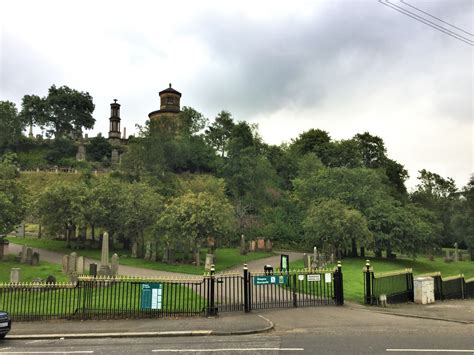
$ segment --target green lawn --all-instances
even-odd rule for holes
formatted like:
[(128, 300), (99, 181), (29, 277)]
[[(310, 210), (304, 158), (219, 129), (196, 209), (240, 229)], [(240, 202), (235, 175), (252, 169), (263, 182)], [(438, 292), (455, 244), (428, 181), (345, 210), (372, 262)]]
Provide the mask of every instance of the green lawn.
[[(425, 257), (419, 257), (415, 260), (402, 258), (389, 260), (385, 259), (380, 259), (370, 258), (370, 262), (374, 272), (382, 272), (393, 271), (408, 268), (412, 268), (415, 276), (438, 271), (441, 272), (443, 277), (454, 276), (452, 275), (463, 274), (467, 280), (474, 277), (474, 262), (470, 261), (462, 261), (454, 263), (445, 263), (443, 257), (437, 257), (434, 261), (430, 261)], [(344, 285), (344, 295), (346, 300), (358, 302), (363, 302), (364, 291), (363, 288), (363, 275), (362, 271), (365, 264), (365, 258), (347, 258), (342, 260), (342, 265)], [(303, 268), (303, 261), (299, 260), (291, 263), (290, 267), (293, 269), (299, 269)]]
[[(137, 258), (131, 258), (128, 251), (120, 250), (116, 251), (120, 258), (120, 264), (123, 265), (139, 267), (156, 270), (200, 275), (204, 273), (204, 259), (200, 268), (190, 264), (168, 264), (160, 262), (155, 262)], [(68, 254), (74, 251), (83, 256), (95, 259), (100, 260), (101, 254), (100, 250), (92, 249), (86, 249), (76, 250), (65, 248), (65, 241), (31, 238), (27, 237), (23, 238), (10, 237), (6, 238), (13, 243), (23, 245), (27, 245), (30, 247), (44, 249), (64, 254)], [(240, 255), (238, 248), (218, 248), (215, 253), (216, 260), (215, 265), (217, 272), (240, 266), (250, 261), (271, 256), (274, 253), (266, 252), (251, 252), (244, 256)], [(202, 258), (205, 258), (205, 249), (202, 253)]]
[(33, 266), (25, 264), (21, 264), (20, 262), (16, 261), (13, 255), (4, 256), (4, 260), (0, 261), (0, 282), (10, 282), (10, 272), (11, 268), (20, 268), (20, 282), (30, 282), (36, 278), (46, 279), (49, 275), (53, 275), (58, 282), (63, 282), (68, 281), (67, 276), (61, 273), (61, 265), (56, 264), (52, 264), (41, 260), (38, 266)]

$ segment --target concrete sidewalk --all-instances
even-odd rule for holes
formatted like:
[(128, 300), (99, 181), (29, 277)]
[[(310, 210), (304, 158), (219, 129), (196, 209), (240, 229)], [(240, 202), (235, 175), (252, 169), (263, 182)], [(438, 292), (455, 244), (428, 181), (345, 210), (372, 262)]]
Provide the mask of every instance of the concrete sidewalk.
[(217, 317), (206, 318), (202, 317), (144, 319), (87, 321), (59, 320), (22, 322), (13, 322), (11, 332), (7, 335), (6, 339), (42, 339), (75, 338), (114, 337), (155, 337), (223, 335), (237, 335), (258, 333), (267, 331), (273, 328), (273, 323), (267, 318), (254, 313), (238, 313), (221, 314)]
[(466, 299), (464, 300), (456, 300), (436, 301), (436, 303), (424, 305), (412, 303), (390, 304), (385, 307), (373, 306), (369, 306), (353, 303), (346, 303), (347, 306), (353, 309), (364, 310), (371, 312), (384, 313), (399, 316), (422, 318), (455, 322), (469, 324), (474, 324), (474, 299)]

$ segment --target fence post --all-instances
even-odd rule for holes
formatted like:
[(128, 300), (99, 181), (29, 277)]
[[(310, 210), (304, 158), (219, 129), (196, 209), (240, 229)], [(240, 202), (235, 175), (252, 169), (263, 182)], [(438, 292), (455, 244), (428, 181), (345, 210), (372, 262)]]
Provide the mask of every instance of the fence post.
[(216, 316), (217, 314), (217, 309), (215, 306), (215, 267), (213, 263), (211, 266), (210, 272), (210, 276), (208, 280), (209, 284), (209, 299), (208, 301), (209, 303), (207, 311), (207, 316)]
[(343, 281), (342, 266), (340, 261), (338, 261), (336, 273), (335, 271), (334, 276), (335, 285), (334, 283), (336, 305), (341, 306), (344, 304), (343, 283)]
[(371, 280), (370, 261), (366, 259), (365, 270), (364, 269), (365, 277), (365, 304), (372, 304), (372, 295)]
[(408, 301), (414, 302), (414, 288), (413, 273), (411, 272), (407, 272), (406, 275), (406, 286), (408, 294)]
[(247, 264), (244, 264), (243, 270), (244, 290), (244, 312), (248, 313), (249, 311), (250, 313), (250, 298), (249, 287), (250, 279)]
[(464, 291), (465, 279), (463, 274), (461, 274), (460, 281), (461, 294), (461, 298), (463, 299), (465, 298)]
[(289, 277), (291, 276), (292, 278), (291, 282), (292, 282), (293, 300), (293, 307), (297, 307), (297, 294), (296, 290), (297, 280), (297, 274), (295, 273), (292, 275), (288, 275)]

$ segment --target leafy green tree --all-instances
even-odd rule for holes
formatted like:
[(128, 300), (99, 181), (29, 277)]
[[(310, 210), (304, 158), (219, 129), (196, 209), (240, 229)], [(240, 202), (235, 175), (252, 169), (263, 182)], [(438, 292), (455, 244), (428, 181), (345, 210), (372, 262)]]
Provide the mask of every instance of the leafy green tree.
[(107, 139), (101, 136), (98, 136), (91, 139), (90, 143), (87, 147), (87, 159), (89, 160), (101, 162), (105, 159), (110, 159), (112, 150), (112, 146)]
[(82, 129), (92, 129), (96, 120), (92, 116), (95, 107), (92, 98), (89, 93), (77, 91), (66, 86), (57, 87), (54, 85), (49, 88), (47, 96), (42, 98), (35, 95), (27, 95), (23, 97), (21, 115), (26, 122), (34, 123), (47, 129), (48, 134), (54, 134), (57, 138), (69, 134), (76, 136), (80, 136)]
[(231, 137), (233, 129), (235, 125), (231, 113), (225, 111), (221, 111), (217, 116), (212, 124), (206, 129), (205, 133), (207, 142), (218, 152), (220, 153), (221, 157), (225, 157), (227, 154), (229, 141)]
[(201, 113), (190, 107), (184, 106), (181, 110), (178, 118), (180, 127), (182, 133), (189, 135), (194, 135), (201, 131), (205, 128), (208, 123), (208, 119), (201, 114)]
[(4, 148), (9, 145), (17, 143), (20, 138), (25, 127), (25, 123), (21, 119), (19, 115), (15, 104), (9, 101), (0, 101), (0, 149)]
[(74, 158), (77, 151), (77, 147), (76, 147), (74, 142), (69, 138), (65, 137), (58, 137), (52, 140), (50, 144), (50, 148), (46, 155), (46, 159), (50, 164), (61, 165), (61, 161), (68, 158)]
[(4, 239), (5, 235), (13, 230), (26, 216), (28, 204), (28, 197), (26, 189), (18, 180), (16, 166), (11, 163), (7, 157), (0, 161), (0, 245), (0, 261), (3, 257), (4, 247)]
[(308, 153), (314, 153), (327, 166), (330, 160), (331, 139), (328, 132), (318, 129), (311, 129), (308, 131), (301, 133), (298, 138), (292, 141), (290, 148), (294, 150), (301, 156), (302, 156)]
[(213, 237), (217, 240), (224, 237), (233, 230), (234, 215), (232, 207), (224, 196), (223, 192), (219, 195), (211, 194), (207, 192), (194, 193), (190, 192), (184, 194), (171, 200), (157, 222), (157, 229), (161, 238), (176, 239), (185, 242), (193, 247), (196, 265), (200, 266), (200, 247), (204, 244), (208, 237)]
[(38, 197), (36, 206), (41, 224), (47, 227), (50, 233), (58, 233), (65, 232), (67, 245), (69, 248), (71, 238), (75, 236), (76, 227), (81, 224), (82, 218), (82, 211), (86, 194), (84, 185), (80, 183), (73, 183), (61, 181), (57, 181), (46, 188)]
[(357, 242), (365, 244), (370, 242), (371, 234), (367, 226), (367, 222), (364, 216), (358, 211), (353, 209), (337, 200), (323, 200), (309, 209), (306, 217), (303, 222), (303, 227), (308, 244), (327, 248), (328, 246), (337, 251), (339, 259), (341, 256), (341, 251), (350, 248), (353, 242)]

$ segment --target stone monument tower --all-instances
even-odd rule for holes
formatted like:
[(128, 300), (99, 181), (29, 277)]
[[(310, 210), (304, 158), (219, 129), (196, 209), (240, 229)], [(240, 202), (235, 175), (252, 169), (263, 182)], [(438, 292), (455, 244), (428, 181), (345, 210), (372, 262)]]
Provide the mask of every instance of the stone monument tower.
[(114, 103), (110, 103), (111, 109), (111, 115), (109, 119), (110, 123), (108, 139), (111, 144), (114, 145), (119, 145), (121, 142), (120, 115), (120, 104), (118, 104), (116, 99), (114, 99)]
[(163, 116), (177, 116), (180, 112), (180, 103), (181, 93), (171, 87), (171, 82), (168, 88), (160, 92), (159, 91), (160, 101), (160, 109), (152, 112), (148, 115), (151, 120), (159, 120)]

